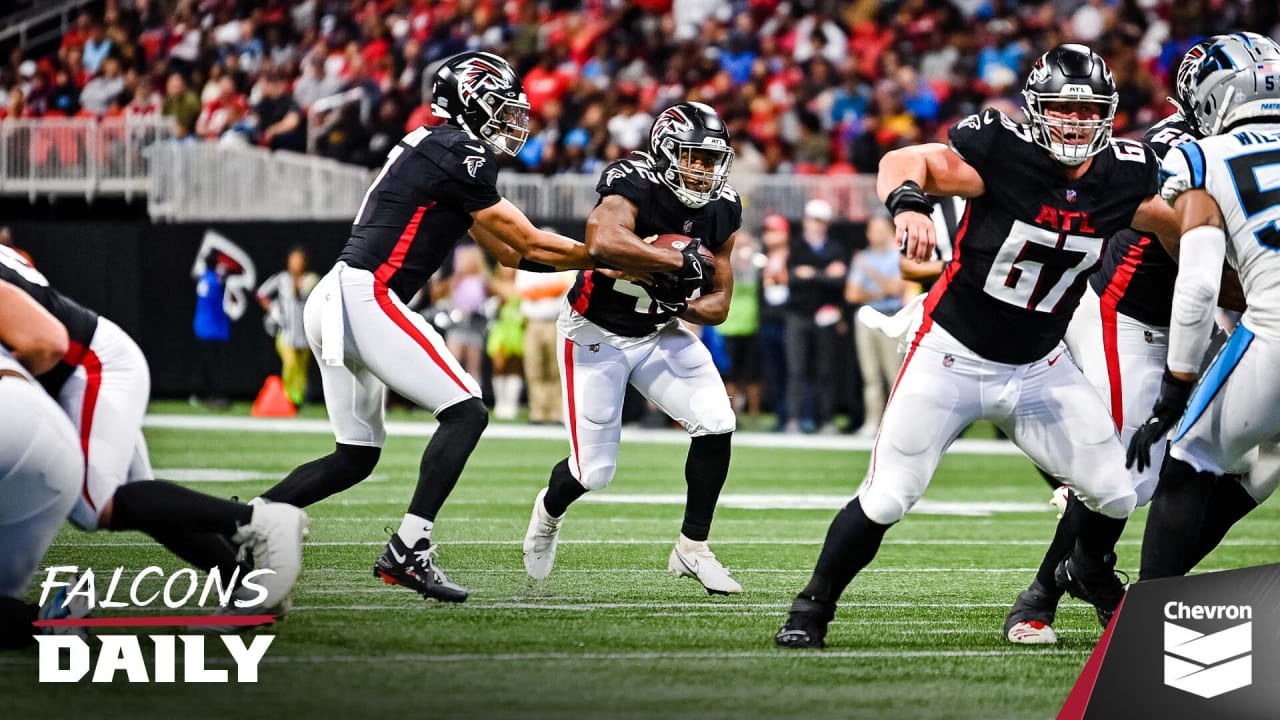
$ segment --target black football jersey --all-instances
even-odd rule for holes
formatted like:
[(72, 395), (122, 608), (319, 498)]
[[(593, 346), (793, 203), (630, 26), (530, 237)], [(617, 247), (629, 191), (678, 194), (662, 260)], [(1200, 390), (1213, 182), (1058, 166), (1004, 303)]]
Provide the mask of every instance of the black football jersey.
[(63, 361), (38, 379), (49, 392), (56, 395), (89, 348), (98, 324), (99, 315), (61, 294), (50, 286), (45, 276), (28, 263), (26, 259), (8, 247), (0, 246), (0, 278), (24, 291), (66, 327), (70, 342), (70, 348)]
[(498, 162), (491, 148), (450, 124), (433, 127), (420, 127), (406, 135), (389, 153), (385, 164), (367, 191), (352, 227), (351, 235), (339, 258), (351, 266), (372, 272), (406, 303), (450, 254), (474, 223), (470, 213), (493, 206), (502, 199), (496, 187)]
[[(741, 201), (735, 190), (726, 185), (719, 198), (698, 209), (686, 207), (661, 181), (646, 160), (628, 159), (613, 162), (603, 170), (596, 189), (601, 199), (610, 195), (620, 195), (638, 207), (635, 232), (640, 237), (671, 233), (685, 235), (699, 240), (714, 252), (737, 231), (741, 223)], [(579, 272), (567, 298), (573, 309), (594, 323), (615, 334), (636, 337), (648, 336), (675, 316), (670, 312), (660, 311), (642, 287), (628, 281), (615, 280), (591, 269)]]
[[(1169, 256), (1155, 236), (1127, 228), (1115, 235), (1109, 242), (1100, 267), (1090, 278), (1090, 285), (1108, 307), (1147, 324), (1163, 327), (1169, 326), (1172, 299), (1177, 272), (1176, 262)], [(1145, 135), (1144, 140), (1161, 159), (1174, 147), (1199, 138), (1178, 112), (1156, 124)]]
[(929, 316), (979, 356), (1002, 363), (1023, 364), (1044, 357), (1062, 339), (1089, 277), (1100, 261), (1108, 237), (1129, 226), (1139, 205), (1158, 190), (1159, 163), (1153, 151), (1140, 143), (1117, 139), (1093, 158), (1091, 168), (1078, 180), (1067, 180), (1064, 167), (1033, 142), (1029, 126), (1016, 123), (997, 110), (988, 109), (959, 121), (949, 132), (951, 147), (982, 176), (986, 193), (970, 200), (955, 238), (953, 258), (927, 299)]

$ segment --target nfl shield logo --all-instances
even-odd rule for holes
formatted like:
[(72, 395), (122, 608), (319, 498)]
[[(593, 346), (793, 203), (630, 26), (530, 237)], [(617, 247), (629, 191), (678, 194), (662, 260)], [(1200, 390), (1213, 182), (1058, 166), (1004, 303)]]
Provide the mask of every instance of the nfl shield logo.
[(942, 362), (943, 366), (949, 368), (953, 366), (955, 360), (954, 356), (950, 354), (945, 354)]
[(683, 224), (683, 233), (687, 235), (692, 232), (693, 226), (693, 220), (685, 220)]
[(1068, 189), (1065, 193), (1066, 201), (1074, 203), (1077, 199), (1077, 191), (1073, 189)]

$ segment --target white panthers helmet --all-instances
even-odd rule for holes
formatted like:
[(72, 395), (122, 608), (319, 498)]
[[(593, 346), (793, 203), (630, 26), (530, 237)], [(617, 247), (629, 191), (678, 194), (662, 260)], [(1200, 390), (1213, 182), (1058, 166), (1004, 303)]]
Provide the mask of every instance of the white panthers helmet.
[(1195, 118), (1194, 123), (1207, 135), (1216, 135), (1244, 122), (1268, 119), (1280, 123), (1280, 47), (1273, 39), (1254, 33), (1242, 32), (1223, 36), (1207, 50), (1194, 79), (1195, 86), (1190, 109)]

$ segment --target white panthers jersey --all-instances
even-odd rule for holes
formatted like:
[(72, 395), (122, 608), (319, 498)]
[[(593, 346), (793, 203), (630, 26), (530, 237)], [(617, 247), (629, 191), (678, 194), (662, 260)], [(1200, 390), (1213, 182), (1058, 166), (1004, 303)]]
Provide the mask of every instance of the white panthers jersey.
[(31, 377), (27, 370), (22, 366), (5, 346), (0, 345), (0, 370), (5, 370), (16, 371), (29, 378)]
[(1261, 336), (1280, 342), (1280, 124), (1249, 124), (1227, 133), (1182, 144), (1167, 154), (1163, 166), (1168, 175), (1161, 194), (1171, 202), (1184, 191), (1195, 188), (1204, 189), (1214, 198), (1222, 211), (1228, 237), (1226, 259), (1239, 274), (1248, 307), (1241, 322)]

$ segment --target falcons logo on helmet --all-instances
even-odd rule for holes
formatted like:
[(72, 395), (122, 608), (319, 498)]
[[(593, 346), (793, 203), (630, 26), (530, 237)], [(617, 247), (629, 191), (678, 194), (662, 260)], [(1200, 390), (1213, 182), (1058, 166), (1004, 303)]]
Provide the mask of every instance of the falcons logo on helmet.
[(683, 133), (692, 130), (694, 126), (690, 119), (679, 108), (669, 108), (660, 115), (655, 122), (652, 132), (654, 138), (659, 138), (672, 133)]
[(502, 70), (483, 58), (476, 57), (468, 59), (458, 65), (455, 71), (458, 87), (458, 94), (463, 103), (468, 106), (486, 90), (500, 91), (508, 88), (510, 84), (506, 79)]

